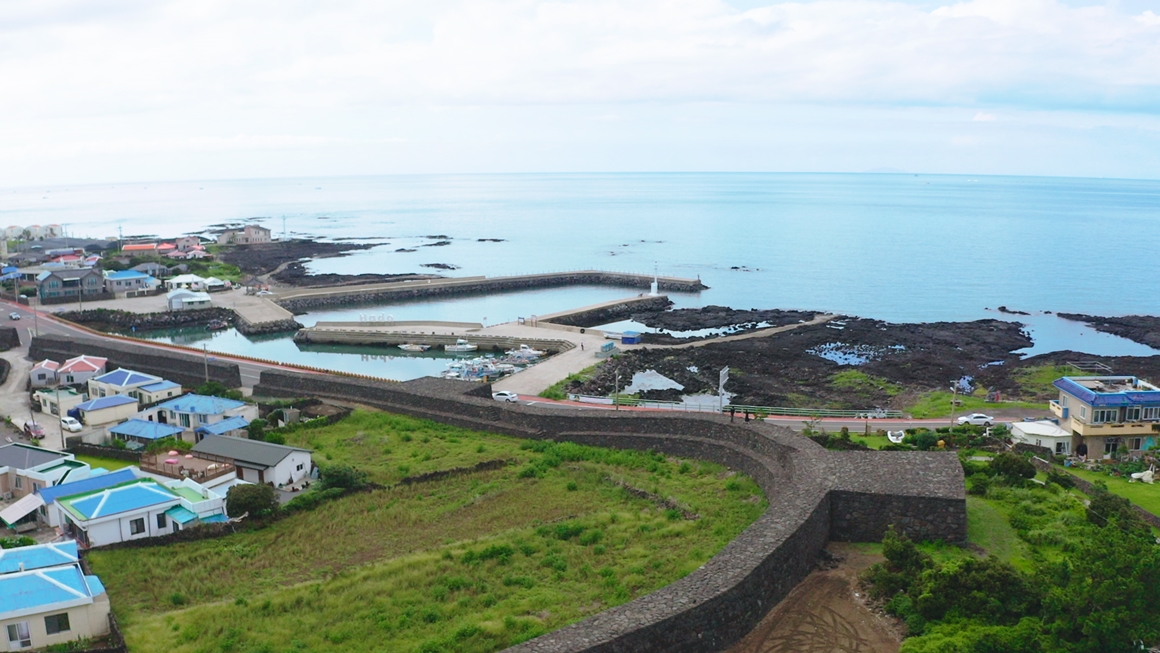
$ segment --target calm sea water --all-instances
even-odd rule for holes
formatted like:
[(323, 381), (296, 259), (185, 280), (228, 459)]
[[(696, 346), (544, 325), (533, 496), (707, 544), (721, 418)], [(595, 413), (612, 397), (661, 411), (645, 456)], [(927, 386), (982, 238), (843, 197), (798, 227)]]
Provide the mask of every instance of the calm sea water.
[[(737, 307), (821, 309), (894, 321), (963, 320), (1003, 316), (991, 310), (1001, 305), (1037, 313), (1016, 319), (1029, 323), (1037, 342), (1033, 353), (1069, 347), (1102, 354), (1153, 354), (1150, 348), (1092, 332), (1039, 311), (1069, 311), (1104, 315), (1155, 314), (1160, 310), (1160, 182), (1131, 180), (854, 174), (574, 174), (530, 175), (409, 176), (219, 181), (0, 190), (0, 223), (20, 225), (62, 223), (75, 235), (197, 232), (212, 224), (258, 218), (277, 233), (333, 239), (373, 240), (377, 247), (345, 257), (312, 262), (312, 271), (345, 273), (430, 271), (421, 264), (442, 263), (460, 267), (447, 275), (494, 275), (592, 268), (700, 277), (711, 289), (697, 295), (673, 297), (679, 306), (718, 304)], [(496, 322), (631, 294), (622, 290), (595, 287), (318, 313), (303, 319), (357, 319), (359, 313), (386, 312), (399, 319), (430, 318)], [(451, 245), (430, 247), (430, 236), (446, 236)]]

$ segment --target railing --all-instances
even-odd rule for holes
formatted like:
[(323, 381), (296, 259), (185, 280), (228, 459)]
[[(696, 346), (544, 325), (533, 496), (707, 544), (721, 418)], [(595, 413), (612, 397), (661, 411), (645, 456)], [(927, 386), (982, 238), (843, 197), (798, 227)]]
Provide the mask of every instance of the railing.
[(640, 407), (689, 412), (731, 413), (772, 416), (838, 418), (863, 419), (898, 419), (906, 417), (901, 411), (879, 409), (845, 410), (759, 406), (726, 404), (720, 407), (707, 404), (688, 403), (668, 401), (646, 400), (623, 396), (611, 397), (603, 397), (584, 395), (568, 395), (570, 400), (586, 403), (632, 407)]

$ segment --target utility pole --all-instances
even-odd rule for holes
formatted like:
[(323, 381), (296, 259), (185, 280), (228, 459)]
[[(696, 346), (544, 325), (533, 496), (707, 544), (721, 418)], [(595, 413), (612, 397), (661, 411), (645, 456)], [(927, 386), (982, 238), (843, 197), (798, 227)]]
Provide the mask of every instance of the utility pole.
[(614, 410), (619, 410), (619, 387), (620, 373), (616, 372), (615, 376), (614, 393)]
[(951, 385), (952, 393), (951, 409), (950, 426), (953, 428), (955, 425), (955, 411), (957, 399), (957, 390), (958, 386), (957, 381)]
[(205, 376), (205, 381), (208, 385), (209, 380), (208, 371), (208, 345), (204, 344), (203, 345), (204, 362)]
[(58, 418), (58, 429), (60, 436), (60, 450), (65, 450), (65, 438), (63, 430), (63, 417), (59, 394), (60, 384), (60, 380), (58, 376), (54, 391), (55, 389), (55, 399), (56, 415)]
[(29, 305), (33, 315), (34, 321), (34, 326), (35, 336), (38, 337), (39, 335), (38, 320), (38, 312), (35, 306), (35, 301), (39, 299), (39, 292), (35, 295), (29, 297)]

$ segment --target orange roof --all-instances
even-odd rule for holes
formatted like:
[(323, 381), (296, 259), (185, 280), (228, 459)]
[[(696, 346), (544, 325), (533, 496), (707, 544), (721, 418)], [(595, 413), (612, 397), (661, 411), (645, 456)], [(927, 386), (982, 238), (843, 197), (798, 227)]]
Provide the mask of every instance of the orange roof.
[(157, 244), (136, 244), (124, 245), (122, 248), (123, 251), (153, 251), (157, 249)]
[(46, 359), (33, 366), (32, 370), (33, 369), (46, 368), (55, 371), (60, 367), (60, 364), (48, 359)]

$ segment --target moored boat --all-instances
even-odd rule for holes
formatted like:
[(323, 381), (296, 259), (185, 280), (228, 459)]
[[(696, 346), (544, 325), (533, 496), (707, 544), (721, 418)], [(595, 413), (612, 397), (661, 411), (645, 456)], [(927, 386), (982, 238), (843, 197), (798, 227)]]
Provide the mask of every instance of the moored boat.
[(401, 349), (408, 352), (424, 352), (428, 350), (432, 346), (423, 344), (404, 343), (397, 346)]
[(444, 347), (445, 351), (452, 352), (469, 352), (478, 350), (478, 346), (471, 344), (465, 339), (459, 338), (454, 345), (445, 345)]
[(207, 323), (206, 328), (208, 330), (222, 330), (228, 328), (229, 326), (228, 322), (220, 319), (214, 319)]

